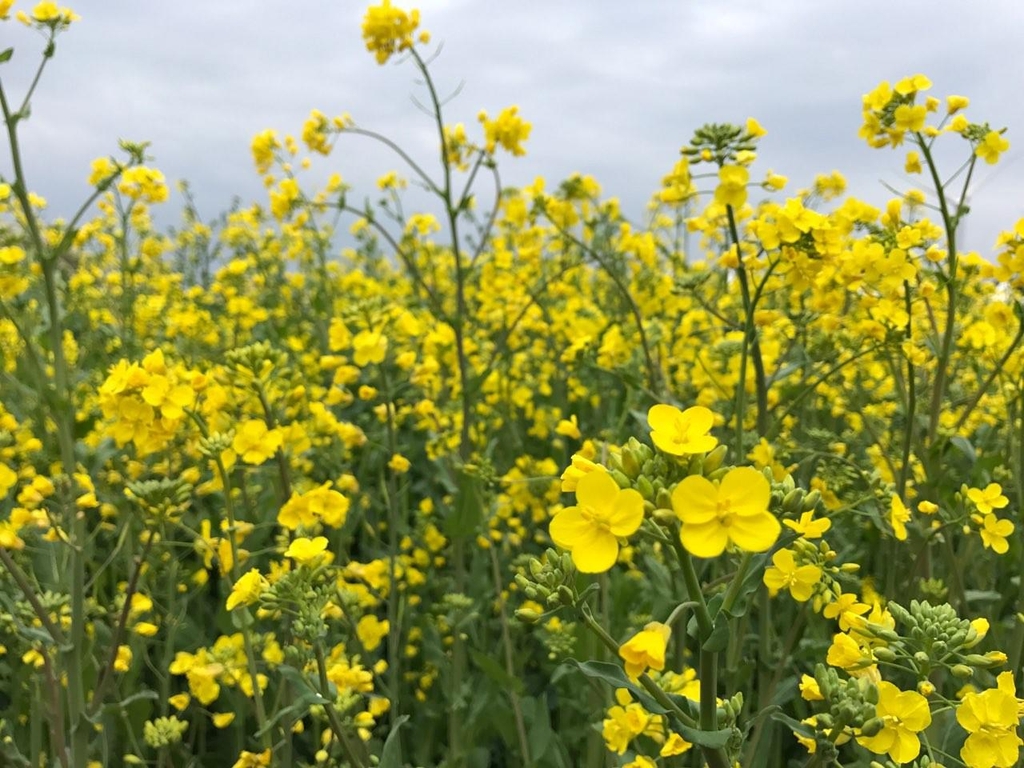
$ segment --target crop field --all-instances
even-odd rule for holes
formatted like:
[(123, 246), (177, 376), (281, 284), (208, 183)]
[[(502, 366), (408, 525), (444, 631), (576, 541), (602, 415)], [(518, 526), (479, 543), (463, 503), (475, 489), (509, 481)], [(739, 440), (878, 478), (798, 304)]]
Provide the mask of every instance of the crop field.
[[(1024, 636), (1024, 525), (1024, 220), (1010, 222), (987, 257), (963, 248), (969, 184), (1009, 149), (1008, 133), (921, 73), (864, 86), (861, 138), (919, 184), (874, 201), (852, 198), (839, 171), (798, 190), (759, 158), (760, 122), (703, 125), (669, 162), (642, 220), (631, 220), (590, 175), (505, 187), (499, 169), (529, 151), (532, 125), (516, 106), (459, 118), (431, 73), (435, 47), (417, 12), (383, 2), (367, 9), (361, 30), (369, 56), (405, 68), (435, 126), (435, 154), (421, 156), (346, 114), (293, 115), (294, 135), (262, 130), (250, 147), (266, 195), (204, 222), (187, 196), (179, 225), (161, 230), (152, 214), (171, 194), (146, 145), (129, 143), (68, 173), (88, 178), (91, 194), (72, 217), (51, 216), (20, 145), (57, 39), (89, 21), (47, 0), (22, 11), (0, 0), (0, 31), (39, 66), (28, 92), (13, 93), (2, 77), (14, 49), (0, 50), (0, 454), (0, 768), (204, 767), (688, 768), (1020, 766)], [(353, 189), (336, 173), (314, 184), (311, 171), (335, 168), (336, 149), (354, 135), (387, 148), (396, 164), (372, 189)]]

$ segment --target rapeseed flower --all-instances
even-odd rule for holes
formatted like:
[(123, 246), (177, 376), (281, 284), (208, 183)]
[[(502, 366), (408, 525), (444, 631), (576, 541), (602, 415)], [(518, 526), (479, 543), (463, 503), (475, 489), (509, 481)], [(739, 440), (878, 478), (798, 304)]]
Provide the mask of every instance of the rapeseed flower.
[(620, 646), (619, 653), (624, 662), (625, 671), (631, 678), (635, 678), (642, 674), (649, 668), (659, 672), (664, 669), (667, 644), (671, 635), (671, 627), (659, 622), (650, 622), (640, 631)]
[(672, 506), (682, 524), (680, 535), (684, 549), (698, 557), (708, 558), (720, 555), (730, 543), (746, 551), (757, 552), (766, 551), (773, 545), (781, 531), (781, 524), (768, 510), (771, 492), (770, 484), (761, 473), (749, 467), (731, 469), (718, 484), (697, 475), (684, 478), (676, 487), (671, 496)]
[(882, 728), (874, 735), (869, 737), (861, 736), (857, 739), (860, 744), (876, 754), (888, 753), (891, 759), (898, 764), (905, 764), (915, 759), (920, 751), (920, 740), (917, 734), (927, 728), (931, 722), (931, 714), (927, 699), (915, 691), (902, 691), (890, 682), (882, 681), (878, 685), (878, 702), (876, 706), (876, 717), (882, 721)]
[(600, 573), (609, 570), (616, 562), (619, 552), (619, 538), (629, 536), (637, 530), (642, 522), (644, 513), (642, 496), (633, 489), (622, 490), (608, 473), (602, 471), (585, 474), (579, 480), (575, 491), (577, 504), (559, 511), (551, 521), (549, 529), (551, 537), (559, 547), (570, 550), (573, 561), (580, 571), (586, 573)]
[(1020, 719), (1019, 706), (1012, 672), (1002, 672), (997, 679), (997, 687), (980, 693), (970, 692), (964, 696), (956, 712), (957, 721), (969, 734), (960, 752), (961, 757), (969, 768), (1009, 768), (1017, 764), (1020, 746), (1024, 743), (1017, 734), (1017, 727)]
[(656, 404), (649, 409), (647, 419), (652, 430), (651, 438), (657, 448), (669, 454), (678, 456), (709, 452), (715, 448), (718, 441), (714, 436), (708, 434), (714, 423), (714, 414), (709, 409), (702, 406), (695, 406), (682, 411), (674, 406), (663, 404)]

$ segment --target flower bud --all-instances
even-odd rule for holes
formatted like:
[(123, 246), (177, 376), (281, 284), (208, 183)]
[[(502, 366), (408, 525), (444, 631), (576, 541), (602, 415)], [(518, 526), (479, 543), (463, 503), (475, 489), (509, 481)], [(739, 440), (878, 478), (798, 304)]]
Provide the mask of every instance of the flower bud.
[(895, 653), (892, 649), (885, 647), (878, 647), (873, 650), (873, 653), (876, 658), (881, 661), (890, 663), (895, 661), (897, 657)]
[(721, 467), (728, 452), (728, 447), (724, 444), (720, 444), (712, 451), (705, 455), (703, 463), (703, 472), (706, 474), (713, 472)]
[(663, 509), (673, 509), (671, 493), (665, 488), (660, 488), (657, 493), (655, 503), (656, 507)]
[(785, 512), (794, 513), (801, 507), (803, 499), (804, 491), (799, 488), (794, 488), (783, 497), (782, 504), (782, 508)]
[(640, 475), (636, 480), (636, 489), (646, 501), (655, 501), (655, 490), (649, 478), (645, 475)]
[(953, 675), (959, 678), (970, 678), (973, 674), (973, 670), (968, 666), (964, 664), (956, 664), (951, 667), (951, 671)]
[(861, 727), (861, 734), (866, 737), (871, 737), (879, 733), (884, 726), (884, 722), (881, 718), (873, 717), (865, 722)]
[(536, 624), (541, 618), (542, 614), (536, 612), (535, 610), (527, 608), (521, 608), (515, 611), (515, 617), (522, 622), (528, 624)]
[(815, 489), (805, 495), (802, 505), (802, 511), (806, 512), (813, 511), (821, 500), (821, 494), (819, 490)]
[(632, 483), (628, 477), (622, 472), (616, 469), (614, 469), (609, 471), (609, 475), (614, 479), (621, 489), (628, 489), (632, 487)]

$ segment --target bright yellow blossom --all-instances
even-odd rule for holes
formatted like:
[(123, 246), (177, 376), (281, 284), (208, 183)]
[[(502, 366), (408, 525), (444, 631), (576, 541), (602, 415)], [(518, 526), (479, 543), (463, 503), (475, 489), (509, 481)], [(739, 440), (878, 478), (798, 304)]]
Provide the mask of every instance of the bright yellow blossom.
[(599, 573), (609, 570), (616, 562), (619, 551), (619, 538), (629, 536), (636, 531), (643, 519), (643, 498), (637, 491), (630, 489), (622, 490), (607, 472), (591, 472), (580, 477), (575, 491), (577, 504), (559, 511), (551, 521), (549, 530), (551, 537), (559, 547), (570, 550), (573, 561), (580, 571), (586, 573)]
[(898, 764), (905, 764), (915, 759), (920, 751), (920, 740), (917, 734), (927, 728), (931, 722), (931, 712), (926, 698), (915, 691), (902, 691), (890, 682), (883, 681), (878, 684), (878, 702), (876, 706), (876, 715), (883, 723), (881, 729), (871, 737), (859, 736), (857, 742), (876, 754), (888, 753), (891, 759)]
[(640, 631), (620, 646), (619, 653), (624, 662), (625, 671), (631, 678), (635, 678), (642, 674), (649, 668), (659, 672), (664, 669), (666, 648), (671, 635), (671, 627), (659, 622), (650, 622)]
[(781, 530), (780, 522), (767, 510), (772, 489), (763, 474), (750, 467), (741, 467), (729, 471), (717, 484), (701, 476), (688, 476), (677, 485), (671, 496), (673, 509), (682, 523), (680, 535), (682, 543), (686, 550), (697, 557), (708, 558), (720, 555), (731, 542), (745, 551), (760, 552), (769, 549), (776, 540)]
[(702, 406), (694, 406), (683, 411), (673, 406), (665, 404), (658, 404), (651, 407), (648, 412), (648, 423), (652, 429), (651, 438), (657, 448), (669, 454), (679, 456), (689, 454), (704, 453), (714, 449), (719, 441), (713, 436), (708, 434), (714, 423), (714, 414), (708, 409)]

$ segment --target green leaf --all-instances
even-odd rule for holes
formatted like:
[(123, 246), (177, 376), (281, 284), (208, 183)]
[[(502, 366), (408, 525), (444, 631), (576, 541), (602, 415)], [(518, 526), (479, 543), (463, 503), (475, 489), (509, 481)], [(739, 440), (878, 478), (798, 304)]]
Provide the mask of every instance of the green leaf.
[(977, 454), (971, 442), (962, 436), (957, 435), (951, 438), (950, 443), (956, 448), (973, 464), (977, 459)]
[(402, 768), (403, 763), (402, 759), (401, 742), (398, 736), (398, 732), (401, 726), (410, 719), (408, 715), (403, 715), (396, 719), (392, 727), (384, 744), (379, 764), (379, 768)]
[(446, 520), (448, 534), (453, 538), (468, 538), (475, 535), (481, 525), (484, 515), (484, 506), (482, 482), (480, 477), (459, 469), (458, 474), (454, 506)]
[[(630, 691), (643, 707), (653, 714), (664, 714), (675, 715), (673, 711), (663, 706), (650, 696), (643, 687), (630, 681), (618, 665), (607, 662), (586, 662), (582, 663), (570, 658), (564, 664), (574, 666), (590, 678), (601, 680), (616, 688), (625, 688)], [(714, 749), (724, 748), (733, 736), (733, 729), (723, 729), (715, 731), (704, 731), (687, 725), (674, 718), (673, 730), (685, 739), (696, 745)], [(691, 713), (693, 707), (692, 702), (680, 696), (668, 696), (684, 712)]]
[(503, 688), (511, 690), (518, 695), (523, 695), (523, 684), (521, 680), (508, 674), (502, 665), (490, 656), (476, 649), (470, 648), (469, 653), (473, 661), (484, 674)]
[(4, 63), (10, 60), (13, 54), (14, 49), (12, 47), (0, 52), (0, 63)]

